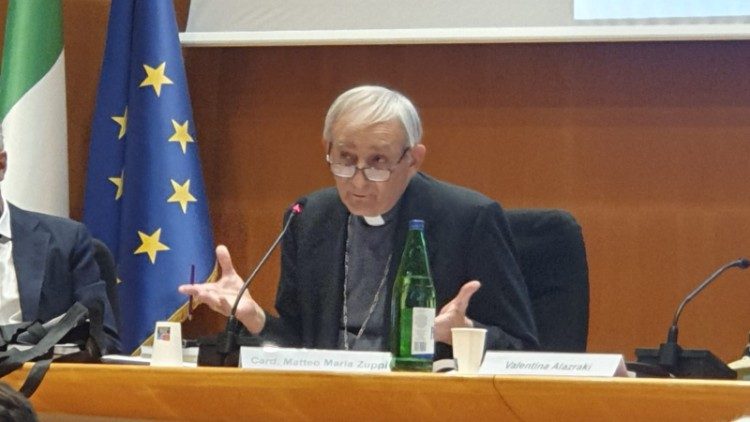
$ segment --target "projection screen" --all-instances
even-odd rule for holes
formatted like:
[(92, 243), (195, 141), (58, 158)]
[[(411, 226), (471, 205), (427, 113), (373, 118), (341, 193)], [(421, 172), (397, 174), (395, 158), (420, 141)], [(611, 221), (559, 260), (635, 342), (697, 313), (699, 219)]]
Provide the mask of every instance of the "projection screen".
[(658, 40), (725, 40), (750, 38), (750, 1), (727, 0), (435, 0), (191, 0), (187, 29), (180, 37), (185, 46), (398, 44), (524, 42), (629, 41)]

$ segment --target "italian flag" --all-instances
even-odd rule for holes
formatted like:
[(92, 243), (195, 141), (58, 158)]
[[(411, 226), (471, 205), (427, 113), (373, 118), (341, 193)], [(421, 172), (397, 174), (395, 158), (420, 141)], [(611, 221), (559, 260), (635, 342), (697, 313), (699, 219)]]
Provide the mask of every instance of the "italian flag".
[(60, 0), (10, 0), (7, 15), (0, 81), (0, 117), (5, 150), (7, 154), (7, 168), (0, 190), (3, 197), (22, 208), (62, 216), (69, 215), (67, 139), (64, 59), (62, 31), (62, 9)]

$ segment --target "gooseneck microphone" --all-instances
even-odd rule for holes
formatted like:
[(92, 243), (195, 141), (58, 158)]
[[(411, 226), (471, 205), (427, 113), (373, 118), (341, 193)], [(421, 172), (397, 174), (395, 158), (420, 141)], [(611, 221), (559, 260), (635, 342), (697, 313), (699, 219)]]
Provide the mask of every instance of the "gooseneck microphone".
[(685, 306), (691, 301), (703, 290), (721, 275), (726, 270), (736, 267), (744, 270), (750, 266), (750, 260), (744, 258), (740, 258), (724, 265), (713, 273), (696, 288), (686, 296), (684, 300), (681, 302), (676, 311), (667, 336), (667, 343), (676, 343), (678, 335), (678, 320)]
[[(204, 364), (208, 366), (237, 366), (236, 353), (239, 348), (238, 340), (241, 324), (236, 316), (238, 306), (242, 297), (259, 271), (268, 259), (286, 233), (294, 217), (298, 215), (302, 212), (307, 198), (301, 198), (294, 204), (290, 208), (289, 214), (281, 231), (254, 269), (244, 282), (237, 294), (236, 298), (229, 314), (225, 328), (217, 337), (215, 343), (215, 352), (205, 351), (212, 356), (199, 357), (199, 364)], [(233, 353), (236, 356), (230, 358)]]
[(666, 342), (661, 344), (658, 349), (635, 349), (638, 362), (656, 366), (660, 368), (668, 375), (687, 378), (722, 378), (732, 379), (736, 377), (736, 373), (724, 364), (721, 360), (708, 350), (685, 350), (677, 344), (679, 318), (686, 305), (728, 269), (735, 268), (745, 269), (750, 267), (750, 261), (745, 258), (739, 258), (720, 267), (685, 297), (676, 310), (668, 333)]

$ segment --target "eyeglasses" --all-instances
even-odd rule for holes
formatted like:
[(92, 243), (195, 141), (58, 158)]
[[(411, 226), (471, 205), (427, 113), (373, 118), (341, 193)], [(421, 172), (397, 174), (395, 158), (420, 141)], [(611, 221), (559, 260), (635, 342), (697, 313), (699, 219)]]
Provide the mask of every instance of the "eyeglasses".
[(338, 177), (347, 178), (351, 178), (356, 174), (357, 170), (361, 170), (367, 180), (375, 182), (384, 182), (389, 180), (392, 173), (395, 168), (403, 159), (411, 148), (412, 147), (407, 147), (403, 150), (402, 154), (395, 164), (387, 168), (379, 167), (377, 164), (373, 166), (360, 167), (355, 164), (336, 163), (331, 161), (330, 154), (331, 148), (329, 144), (329, 150), (326, 156), (326, 160), (329, 164), (332, 174)]

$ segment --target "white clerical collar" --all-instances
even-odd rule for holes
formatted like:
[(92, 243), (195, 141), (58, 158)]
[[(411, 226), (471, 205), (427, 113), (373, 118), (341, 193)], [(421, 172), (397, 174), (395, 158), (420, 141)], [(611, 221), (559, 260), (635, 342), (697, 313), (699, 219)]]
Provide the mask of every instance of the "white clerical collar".
[(385, 221), (381, 214), (376, 216), (363, 216), (363, 218), (368, 225), (371, 226), (381, 226), (385, 224)]

